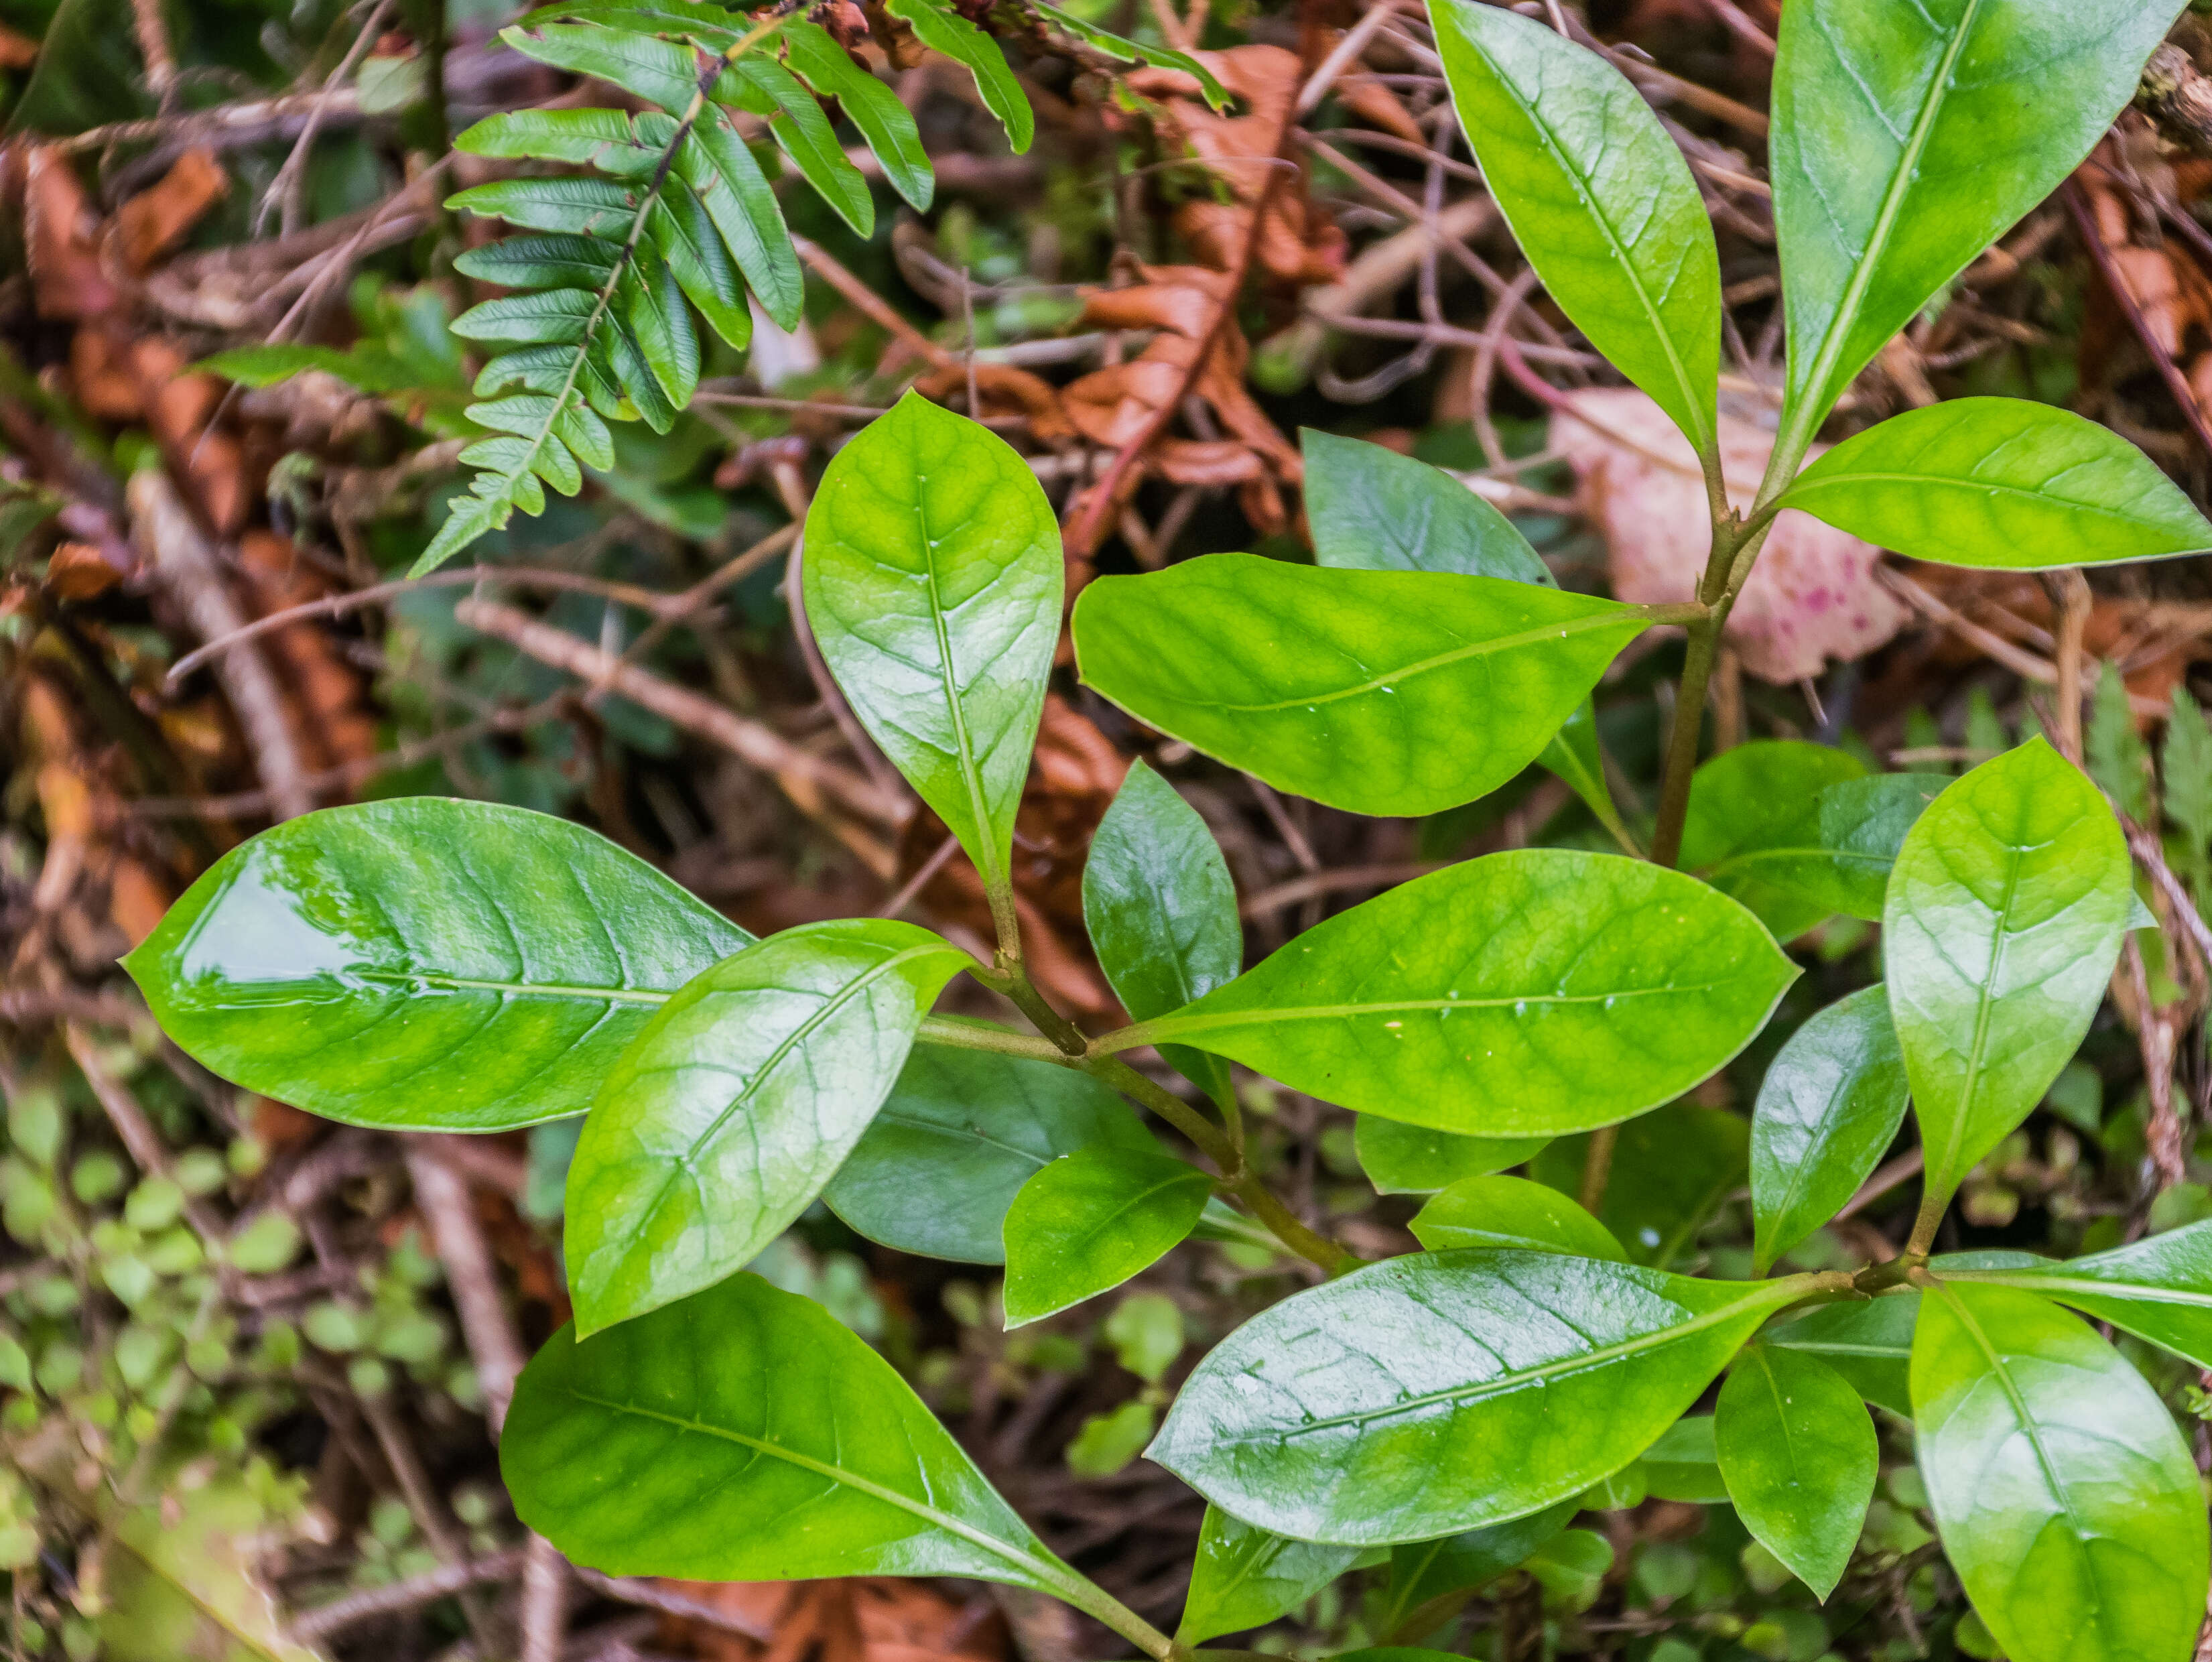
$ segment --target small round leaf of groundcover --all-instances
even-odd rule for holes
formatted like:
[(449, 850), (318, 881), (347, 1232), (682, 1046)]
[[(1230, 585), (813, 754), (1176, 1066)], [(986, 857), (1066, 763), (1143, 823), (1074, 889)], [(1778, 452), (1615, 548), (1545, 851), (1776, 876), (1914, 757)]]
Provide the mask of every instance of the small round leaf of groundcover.
[(1148, 1455), (1219, 1505), (1262, 1528), (1302, 1538), (1370, 1546), (1433, 1538), (1519, 1517), (1574, 1496), (1636, 1458), (1695, 1399), (1766, 1316), (1802, 1293), (1800, 1281), (1735, 1283), (1686, 1279), (1650, 1269), (1552, 1254), (1478, 1250), (1419, 1254), (1376, 1263), (1285, 1300), (1245, 1323), (1207, 1355), (1185, 1384)]
[(1299, 1090), (1358, 1111), (1488, 1138), (1559, 1135), (1623, 1120), (1674, 1098), (1723, 1065), (1759, 1030), (1797, 971), (1751, 913), (1695, 879), (1642, 861), (1575, 850), (1522, 849), (1469, 861), (1413, 880), (1319, 924), (1236, 980), (1182, 1010), (1124, 1031), (1125, 1044), (1175, 1042), (1228, 1056)]
[(958, 1575), (1011, 1583), (1064, 1596), (1078, 1579), (1046, 1549), (890, 1365), (817, 1305), (747, 1274), (582, 1342), (568, 1326), (554, 1336), (520, 1375), (500, 1443), (501, 1469), (521, 1520), (578, 1564), (613, 1574), (739, 1581), (861, 1575)]
[(583, 1112), (613, 1062), (676, 989), (753, 938), (634, 856), (580, 825), (519, 808), (422, 797), (324, 809), (261, 832), (204, 873), (125, 963), (166, 1032), (198, 1061), (242, 1087), (349, 1123), (411, 1130), (492, 1131)]

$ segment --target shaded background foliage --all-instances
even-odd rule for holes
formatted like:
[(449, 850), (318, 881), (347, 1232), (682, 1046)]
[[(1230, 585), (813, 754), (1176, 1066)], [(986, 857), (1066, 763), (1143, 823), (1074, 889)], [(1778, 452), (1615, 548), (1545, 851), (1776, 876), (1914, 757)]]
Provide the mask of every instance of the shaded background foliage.
[[(1468, 160), (1418, 7), (1115, 0), (1070, 10), (1156, 51), (1195, 51), (1236, 100), (1218, 111), (1181, 70), (1118, 61), (1013, 0), (965, 6), (1005, 46), (1037, 132), (1018, 155), (973, 78), (883, 9), (839, 0), (817, 13), (912, 115), (937, 176), (927, 211), (903, 204), (849, 124), (837, 128), (875, 210), (864, 239), (749, 128), (806, 273), (803, 319), (756, 317), (747, 352), (705, 338), (699, 393), (665, 432), (617, 425), (611, 465), (429, 582), (404, 582), (456, 487), (479, 354), (448, 325), (495, 292), (465, 271), (495, 228), (441, 204), (516, 167), (447, 148), (466, 124), (504, 110), (622, 107), (623, 96), (513, 51), (500, 0), (12, 2), (0, 8), (5, 247), (0, 301), (0, 667), (8, 767), (0, 868), (7, 1141), (0, 1167), (0, 1555), (21, 1657), (675, 1655), (775, 1661), (1110, 1655), (1110, 1636), (1003, 1589), (887, 1580), (731, 1588), (620, 1582), (526, 1562), (489, 1439), (519, 1360), (568, 1314), (558, 1221), (572, 1124), (465, 1142), (331, 1128), (208, 1077), (159, 1037), (113, 965), (199, 870), (258, 826), (334, 801), (443, 792), (574, 815), (760, 932), (833, 916), (907, 915), (964, 941), (990, 933), (977, 876), (863, 739), (791, 613), (792, 527), (842, 441), (907, 387), (987, 420), (1027, 457), (1064, 524), (1070, 584), (1227, 548), (1310, 560), (1337, 511), (1304, 495), (1300, 427), (1367, 439), (1453, 471), (1527, 533), (1565, 588), (1679, 600), (1705, 558), (1702, 490), (1671, 428), (1577, 343), (1526, 269)], [(2087, 1049), (2034, 1117), (1972, 1172), (1953, 1246), (2087, 1251), (2212, 1215), (2195, 1135), (2207, 1108), (2212, 857), (2211, 606), (2198, 561), (2051, 580), (1911, 565), (1809, 521), (1779, 527), (1736, 615), (1710, 712), (1710, 745), (1814, 738), (1874, 769), (1950, 774), (2040, 730), (2077, 755), (2132, 823), (2160, 931), (2134, 937)], [(1234, 1244), (1178, 1255), (1116, 1300), (1004, 1332), (995, 1277), (872, 1247), (817, 1208), (759, 1266), (883, 1348), (1055, 1549), (1163, 1626), (1182, 1603), (1201, 1503), (1136, 1454), (1195, 1355), (1301, 1280)], [(1829, 437), (1939, 399), (1996, 392), (2064, 403), (2124, 434), (2203, 502), (2212, 458), (2212, 50), (2187, 18), (2091, 161), (1893, 341), (1845, 396)], [(1838, 1598), (1820, 1609), (1719, 1502), (1711, 1450), (1672, 1434), (1522, 1567), (1486, 1584), (1437, 1642), (1479, 1656), (1987, 1655), (1931, 1540), (1901, 1421), (1885, 1423), (1882, 1487)], [(1120, 1008), (1085, 944), (1084, 851), (1133, 758), (1144, 757), (1199, 809), (1227, 851), (1254, 959), (1338, 908), (1449, 860), (1518, 845), (1612, 846), (1579, 797), (1543, 770), (1430, 819), (1366, 821), (1289, 798), (1163, 742), (1061, 675), (1016, 836), (1017, 893), (1035, 971), (1062, 1008), (1103, 1024)], [(1764, 149), (1771, 0), (1596, 0), (1528, 8), (1603, 50), (1650, 98), (1689, 156), (1721, 239), (1728, 472), (1755, 480), (1771, 445), (1781, 329)], [(1691, 1098), (1624, 1126), (1603, 1219), (1636, 1260), (1750, 1274), (1745, 1111), (1771, 1055), (1804, 1015), (1870, 978), (1875, 928), (1838, 918), (1803, 940), (1786, 1021)], [(1273, 1181), (1365, 1254), (1400, 1251), (1443, 1145), (1239, 1076)], [(1596, 711), (1624, 804), (1648, 815), (1679, 642), (1655, 630), (1610, 673)], [(1316, 1656), (1385, 1638), (1407, 1619), (1370, 1566), (1329, 1559), (1253, 1646)], [(1913, 1212), (1909, 1154), (1786, 1258), (1809, 1268), (1893, 1252)], [(2185, 1419), (2211, 1409), (2203, 1381), (2130, 1344)], [(1571, 1193), (1584, 1166), (1576, 1137), (1536, 1152), (1532, 1173)]]

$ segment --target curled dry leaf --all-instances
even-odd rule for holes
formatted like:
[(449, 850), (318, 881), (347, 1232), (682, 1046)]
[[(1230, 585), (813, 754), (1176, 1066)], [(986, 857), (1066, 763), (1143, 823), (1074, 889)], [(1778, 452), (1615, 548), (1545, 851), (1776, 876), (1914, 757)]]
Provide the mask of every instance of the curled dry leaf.
[(24, 180), (26, 256), (38, 313), (48, 319), (75, 319), (97, 315), (112, 308), (120, 296), (102, 270), (97, 247), (98, 217), (70, 164), (54, 148), (35, 146), (27, 153)]
[[(1692, 594), (1711, 553), (1705, 483), (1691, 447), (1655, 403), (1633, 389), (1594, 389), (1568, 394), (1552, 418), (1549, 442), (1572, 465), (1587, 511), (1607, 539), (1613, 594), (1624, 602), (1680, 602)], [(1750, 674), (1784, 684), (1818, 675), (1829, 659), (1852, 659), (1879, 648), (1896, 634), (1909, 614), (1873, 575), (1880, 551), (1799, 512), (1780, 515), (1729, 620), (1727, 635)], [(1718, 425), (1723, 470), (1732, 500), (1747, 508), (1771, 454), (1773, 435), (1725, 415)]]
[[(1074, 443), (1079, 430), (1062, 405), (1060, 391), (1033, 373), (1007, 364), (976, 363), (973, 369), (979, 410), (970, 412), (981, 418), (1018, 417), (1025, 418), (1030, 436), (1055, 450)], [(964, 400), (970, 370), (964, 365), (934, 370), (915, 381), (915, 390), (933, 402), (947, 402), (957, 395)]]
[(117, 212), (116, 227), (125, 262), (134, 273), (143, 273), (161, 257), (173, 251), (199, 220), (228, 191), (228, 177), (210, 151), (197, 149), (185, 153), (156, 184), (127, 200)]

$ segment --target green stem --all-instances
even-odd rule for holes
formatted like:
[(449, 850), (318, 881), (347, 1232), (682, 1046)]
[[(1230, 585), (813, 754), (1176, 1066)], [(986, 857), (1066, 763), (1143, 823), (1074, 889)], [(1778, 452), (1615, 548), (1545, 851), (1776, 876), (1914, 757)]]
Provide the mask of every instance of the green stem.
[(1678, 686), (1662, 780), (1660, 802), (1649, 856), (1654, 863), (1670, 868), (1677, 864), (1692, 776), (1698, 760), (1708, 686), (1717, 655), (1720, 624), (1710, 615), (1688, 625), (1688, 642), (1682, 674)]
[(1050, 1588), (1053, 1596), (1089, 1615), (1158, 1662), (1170, 1662), (1181, 1653), (1172, 1640), (1072, 1568), (1066, 1568), (1066, 1583)]
[(952, 1047), (988, 1051), (1004, 1055), (1051, 1062), (1073, 1068), (1081, 1064), (1048, 1040), (992, 1025), (961, 1021), (940, 1017), (924, 1017), (917, 1033), (918, 1038)]

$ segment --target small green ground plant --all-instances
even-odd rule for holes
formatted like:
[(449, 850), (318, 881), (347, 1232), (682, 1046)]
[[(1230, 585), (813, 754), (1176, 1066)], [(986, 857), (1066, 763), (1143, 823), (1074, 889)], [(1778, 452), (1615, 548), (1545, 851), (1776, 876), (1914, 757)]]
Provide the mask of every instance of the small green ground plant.
[[(862, 726), (975, 861), (998, 925), (989, 963), (911, 923), (855, 918), (752, 938), (627, 854), (562, 820), (453, 801), (394, 801), (313, 814), (257, 837), (205, 874), (128, 963), (170, 1035), (243, 1087), (360, 1125), (481, 1133), (586, 1113), (566, 1191), (566, 1252), (577, 1316), (522, 1376), (501, 1447), (520, 1517), (579, 1562), (617, 1573), (745, 1580), (889, 1573), (984, 1577), (1059, 1597), (1163, 1661), (1277, 1616), (1355, 1563), (1389, 1563), (1382, 1640), (1418, 1645), (1478, 1586), (1534, 1555), (1571, 1580), (1561, 1530), (1639, 1470), (1731, 1504), (1765, 1551), (1825, 1598), (1859, 1543), (1879, 1475), (1873, 1404), (1908, 1419), (1941, 1543), (1996, 1647), (2022, 1662), (2186, 1659), (2205, 1610), (2208, 1521), (2198, 1470), (2160, 1397), (2091, 1320), (2212, 1367), (2212, 1223), (2075, 1259), (1930, 1252), (1961, 1180), (2043, 1099), (2094, 1019), (2139, 906), (2124, 830), (2094, 783), (2039, 738), (1957, 778), (1869, 774), (1844, 752), (1789, 742), (1742, 746), (1698, 766), (1705, 685), (1722, 630), (1777, 514), (1797, 508), (1912, 557), (2020, 569), (2148, 558), (2212, 549), (2212, 527), (2149, 461), (2102, 427), (2039, 404), (1967, 399), (1883, 421), (1800, 468), (1817, 429), (1874, 351), (2068, 173), (2109, 125), (2177, 8), (2121, 0), (1791, 0), (1779, 40), (1771, 156), (1790, 354), (1772, 467), (1747, 510), (1727, 501), (1716, 443), (1720, 268), (1690, 170), (1639, 94), (1601, 58), (1506, 9), (1431, 0), (1445, 73), (1490, 188), (1559, 307), (1691, 440), (1711, 484), (1712, 557), (1694, 597), (1641, 606), (1560, 591), (1515, 527), (1449, 479), (1364, 445), (1309, 440), (1313, 566), (1223, 553), (1087, 587), (1071, 625), (1084, 680), (1145, 723), (1276, 787), (1358, 813), (1425, 815), (1479, 799), (1540, 761), (1572, 784), (1626, 852), (1528, 848), (1456, 863), (1326, 921), (1247, 970), (1227, 867), (1199, 815), (1139, 763), (1097, 832), (1084, 886), (1091, 941), (1133, 1025), (1093, 1037), (1049, 1005), (1026, 973), (1010, 872), (1012, 829), (1062, 621), (1059, 531), (1029, 466), (983, 428), (910, 395), (837, 454), (805, 525), (804, 606), (823, 654)], [(872, 1240), (1005, 1269), (1008, 1325), (1040, 1320), (1122, 1283), (1195, 1234), (1271, 1242), (1322, 1275), (1230, 1335), (1182, 1384), (1148, 1453), (1211, 1502), (1182, 1628), (1162, 1634), (1046, 1549), (886, 1361), (817, 1306), (741, 1271), (818, 1197)], [(1779, 944), (1837, 915), (1881, 924), (1883, 979), (1806, 1020), (1770, 1065), (1750, 1128), (1756, 1280), (1670, 1274), (1671, 1246), (1599, 1221), (1615, 1149), (1758, 1037), (1800, 971)], [(1231, 1062), (1358, 1112), (1365, 1164), (1449, 1173), (1413, 1224), (1422, 1252), (1367, 1264), (1296, 1216), (1249, 1164)], [(1613, 804), (1589, 700), (1617, 653), (1662, 624), (1689, 639), (1661, 800), (1648, 833)], [(1853, 1196), (1911, 1109), (1924, 1154), (1924, 1199), (1905, 1250), (1865, 1268), (1769, 1273)], [(591, 430), (573, 396), (648, 318), (624, 266), (562, 301), (582, 332), (531, 366), (532, 437)], [(685, 165), (722, 75), (785, 19), (703, 27), (684, 9), (694, 66), (634, 173), (712, 193)], [(1012, 1001), (1030, 1030), (930, 1014), (963, 973)], [(1539, 1175), (1578, 1138), (1581, 1204)], [(552, 215), (540, 186), (471, 204)], [(1150, 1049), (1191, 1084), (1174, 1092), (1126, 1059)], [(534, 460), (481, 456), (506, 493)], [(1168, 1124), (1199, 1158), (1171, 1153), (1129, 1105)], [(465, 506), (435, 557), (495, 510)], [(647, 192), (621, 259), (659, 212)]]

